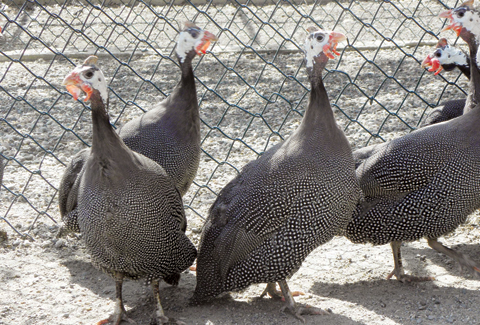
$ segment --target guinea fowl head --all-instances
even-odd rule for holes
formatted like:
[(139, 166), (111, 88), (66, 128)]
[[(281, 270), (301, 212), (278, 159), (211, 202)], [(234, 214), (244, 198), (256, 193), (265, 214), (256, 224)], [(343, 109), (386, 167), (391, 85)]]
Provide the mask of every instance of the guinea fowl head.
[(334, 54), (339, 55), (336, 49), (338, 42), (342, 41), (346, 39), (345, 35), (341, 33), (332, 31), (324, 31), (315, 26), (307, 28), (309, 34), (305, 41), (304, 48), (306, 60), (306, 68), (313, 68), (319, 64), (323, 67), (329, 59), (334, 59)]
[(441, 38), (437, 43), (436, 50), (428, 55), (422, 63), (422, 67), (429, 67), (429, 72), (435, 71), (434, 75), (438, 75), (442, 70), (450, 71), (454, 69), (459, 65), (468, 65), (467, 57), (463, 51), (454, 47), (450, 46), (445, 38)]
[(473, 4), (474, 0), (469, 0), (460, 5), (459, 7), (440, 13), (438, 17), (450, 19), (450, 24), (445, 27), (442, 31), (449, 30), (454, 30), (458, 36), (462, 36), (462, 37), (466, 42), (465, 36), (461, 34), (468, 32), (476, 36), (480, 36), (480, 16), (478, 12), (474, 9)]
[[(473, 4), (474, 0), (470, 0), (465, 2), (458, 7), (441, 13), (439, 16), (442, 18), (447, 18), (450, 20), (450, 24), (445, 27), (443, 31), (451, 29), (455, 31), (457, 35), (461, 37), (464, 41), (468, 43), (472, 51), (472, 45), (476, 54), (475, 61), (477, 67), (480, 66), (480, 52), (477, 51), (480, 40), (480, 13), (474, 9)], [(471, 58), (472, 61), (475, 58)]]
[(105, 78), (101, 70), (96, 65), (98, 58), (95, 56), (89, 56), (84, 62), (84, 63), (78, 66), (68, 75), (67, 75), (62, 83), (72, 95), (75, 100), (77, 100), (82, 91), (86, 94), (84, 101), (88, 101), (95, 89), (97, 90), (105, 103), (107, 102), (108, 94)]
[(196, 54), (200, 55), (205, 54), (211, 42), (219, 40), (214, 34), (213, 34), (196, 26), (193, 22), (186, 21), (184, 30), (180, 32), (179, 37), (177, 44), (176, 51), (178, 56), (181, 63), (184, 63), (185, 59), (189, 56), (193, 58)]
[(329, 58), (334, 59), (334, 54), (339, 55), (336, 49), (338, 42), (345, 40), (346, 36), (342, 33), (331, 31), (324, 31), (315, 26), (307, 28), (308, 35), (305, 41), (304, 48), (307, 71), (311, 82), (316, 84), (321, 77), (321, 75), (323, 70)]

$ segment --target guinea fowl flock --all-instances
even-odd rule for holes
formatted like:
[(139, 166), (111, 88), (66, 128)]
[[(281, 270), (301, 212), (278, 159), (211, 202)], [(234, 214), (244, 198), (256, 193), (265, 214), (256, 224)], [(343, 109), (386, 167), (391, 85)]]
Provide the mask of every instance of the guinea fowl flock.
[(271, 148), (245, 166), (238, 175), (224, 187), (211, 207), (203, 229), (198, 251), (185, 234), (187, 225), (182, 199), (194, 179), (200, 160), (200, 119), (192, 63), (196, 55), (204, 54), (216, 36), (188, 22), (179, 35), (176, 50), (182, 78), (169, 97), (115, 132), (109, 121), (107, 84), (94, 56), (89, 57), (66, 77), (63, 83), (76, 100), (83, 91), (92, 109), (92, 147), (79, 152), (72, 160), (61, 180), (59, 202), (63, 225), (57, 235), (62, 236), (70, 232), (80, 232), (94, 265), (114, 278), (116, 285), (116, 303), (113, 315), (98, 324), (132, 322), (126, 314), (122, 298), (123, 278), (145, 279), (152, 287), (156, 305), (152, 323), (167, 323), (171, 321), (163, 314), (158, 283), (162, 280), (175, 286), (179, 283), (181, 273), (196, 261), (197, 283), (191, 302), (195, 304), (206, 303), (222, 293), (243, 289), (254, 283), (266, 283), (265, 294), (286, 300), (284, 308), (303, 321), (303, 314), (324, 314), (329, 312), (313, 307), (303, 308), (296, 304), (286, 282), (298, 269), (308, 254), (337, 235), (344, 236), (354, 243), (391, 244), (395, 267), (389, 276), (403, 282), (432, 280), (432, 277), (415, 277), (404, 273), (401, 256), (401, 243), (426, 238), (430, 247), (456, 260), (462, 268), (480, 274), (480, 265), (465, 255), (442, 245), (437, 238), (453, 231), (480, 207), (480, 111), (480, 78), (478, 45), (480, 41), (480, 14), (470, 1), (439, 15), (451, 21), (445, 29), (452, 29), (469, 45), (469, 56), (440, 39), (435, 51), (421, 64), (436, 74), (458, 68), (470, 79), (467, 99), (448, 102), (435, 110), (418, 130), (389, 142), (352, 151), (348, 140), (336, 123), (322, 77), (326, 64), (335, 57), (337, 44), (347, 38), (341, 33), (310, 27), (304, 46), (306, 71), (311, 85), (309, 101), (301, 124), (285, 141)]

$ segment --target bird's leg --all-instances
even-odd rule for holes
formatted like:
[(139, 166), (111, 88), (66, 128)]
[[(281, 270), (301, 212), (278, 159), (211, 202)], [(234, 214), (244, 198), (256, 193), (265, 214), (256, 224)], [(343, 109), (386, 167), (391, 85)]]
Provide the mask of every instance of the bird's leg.
[(456, 251), (445, 246), (441, 243), (436, 240), (438, 239), (428, 239), (428, 243), (431, 248), (452, 258), (457, 261), (460, 265), (462, 269), (465, 268), (474, 271), (475, 274), (480, 275), (480, 265), (475, 262), (465, 255)]
[[(281, 291), (276, 290), (276, 283), (274, 282), (270, 282), (262, 293), (259, 298), (262, 298), (268, 293), (269, 296), (274, 299), (281, 299), (282, 301), (286, 301), (282, 294)], [(305, 293), (300, 291), (293, 291), (291, 293), (293, 297), (303, 295), (305, 295)]]
[(281, 292), (276, 289), (276, 283), (274, 282), (269, 282), (266, 287), (265, 289), (260, 296), (260, 298), (262, 298), (267, 294), (272, 298), (277, 299), (281, 299), (282, 297), (282, 296)]
[(405, 274), (402, 263), (401, 254), (401, 243), (403, 242), (397, 241), (391, 242), (391, 246), (394, 258), (394, 269), (387, 277), (389, 280), (394, 274), (398, 281), (403, 283), (408, 282), (415, 282), (430, 281), (435, 279), (431, 277), (417, 277)]
[(112, 322), (116, 325), (119, 325), (123, 320), (133, 324), (137, 323), (126, 316), (126, 311), (124, 307), (122, 295), (123, 274), (119, 272), (115, 272), (114, 276), (116, 285), (116, 303), (114, 312), (108, 319), (98, 322), (97, 325), (100, 325)]
[(156, 309), (153, 317), (157, 324), (161, 324), (168, 323), (169, 321), (168, 317), (165, 316), (161, 303), (160, 297), (159, 286), (159, 280), (152, 280), (151, 286), (152, 286), (153, 293), (156, 303)]
[(286, 282), (286, 280), (282, 280), (278, 282), (280, 286), (283, 295), (285, 299), (286, 303), (281, 309), (282, 313), (287, 308), (295, 317), (299, 319), (303, 322), (306, 320), (300, 315), (322, 315), (329, 314), (329, 312), (315, 307), (301, 307), (297, 306)]
[(401, 246), (401, 242), (396, 241), (392, 241), (394, 242), (391, 242), (391, 246), (393, 254), (394, 260), (394, 269), (387, 277), (387, 279), (390, 279), (394, 274), (398, 280), (400, 277), (405, 274), (404, 273), (403, 266), (401, 258), (401, 249), (400, 251)]

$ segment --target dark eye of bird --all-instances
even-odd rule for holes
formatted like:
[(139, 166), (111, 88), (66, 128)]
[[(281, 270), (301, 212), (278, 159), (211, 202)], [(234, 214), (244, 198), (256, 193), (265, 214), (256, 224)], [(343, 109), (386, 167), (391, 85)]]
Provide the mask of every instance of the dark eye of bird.
[(441, 57), (441, 53), (440, 52), (436, 52), (438, 53), (435, 53), (436, 58), (437, 57)]
[(316, 39), (319, 41), (323, 41), (324, 37), (323, 35), (317, 35)]
[(94, 72), (89, 71), (84, 75), (88, 78), (92, 78), (94, 74), (92, 73)]
[(197, 32), (199, 31), (194, 30), (193, 29), (190, 33), (193, 38), (197, 38), (199, 33)]
[(463, 11), (459, 11), (458, 13), (458, 17), (462, 18), (465, 14), (465, 12)]

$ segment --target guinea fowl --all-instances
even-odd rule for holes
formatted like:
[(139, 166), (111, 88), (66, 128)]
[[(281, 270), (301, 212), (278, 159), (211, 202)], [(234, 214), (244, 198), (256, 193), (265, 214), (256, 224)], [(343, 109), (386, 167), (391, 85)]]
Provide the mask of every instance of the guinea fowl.
[[(480, 58), (476, 55), (479, 55), (478, 51), (478, 46), (480, 39), (480, 15), (477, 11), (473, 9), (473, 0), (470, 0), (465, 2), (456, 9), (447, 11), (439, 15), (443, 18), (448, 18), (453, 22), (443, 30), (452, 29), (469, 45), (470, 55), (471, 74), (478, 69)], [(473, 75), (472, 74), (469, 84), (469, 91), (465, 105), (464, 112), (467, 112), (475, 108), (479, 102), (480, 94), (480, 81), (474, 80)], [(471, 54), (475, 52), (475, 56)], [(475, 66), (475, 70), (471, 68)]]
[[(448, 45), (446, 38), (441, 38), (437, 44), (437, 47), (435, 51), (427, 56), (423, 62), (421, 67), (430, 67), (428, 71), (432, 72), (436, 75), (440, 73), (442, 70), (451, 71), (457, 68), (470, 80), (470, 60), (467, 54), (461, 50)], [(430, 112), (430, 113), (424, 121), (421, 126), (425, 126), (443, 122), (462, 115), (466, 100), (464, 99), (447, 101)]]
[(192, 22), (187, 22), (184, 29), (180, 34), (177, 44), (176, 51), (181, 70), (181, 78), (171, 95), (147, 112), (123, 125), (118, 132), (123, 141), (129, 148), (150, 158), (160, 164), (173, 179), (182, 196), (186, 194), (196, 174), (199, 164), (201, 150), (200, 145), (200, 121), (195, 82), (192, 66), (192, 61), (196, 55), (204, 54), (211, 41), (218, 40), (215, 35), (196, 26)]
[[(181, 80), (168, 98), (156, 105), (156, 107), (124, 125), (118, 132), (125, 144), (131, 149), (159, 163), (173, 179), (176, 186), (182, 196), (186, 193), (194, 178), (199, 165), (200, 149), (200, 125), (198, 104), (196, 94), (195, 82), (192, 67), (192, 61), (195, 56), (205, 52), (211, 41), (217, 41), (216, 36), (196, 26), (190, 22), (186, 22), (185, 30), (180, 33), (176, 49), (182, 73)], [(65, 225), (61, 227), (58, 236), (62, 236), (71, 231), (78, 232), (78, 226), (75, 218), (78, 192), (76, 180), (89, 154), (90, 149), (88, 148), (77, 153), (67, 167), (60, 183), (59, 194), (59, 204), (62, 221), (66, 215), (68, 224), (64, 221)], [(173, 280), (171, 284), (175, 284), (179, 280)]]
[[(394, 270), (388, 277), (395, 275), (400, 282), (430, 280), (430, 277), (414, 277), (404, 273), (401, 257), (401, 243), (426, 238), (430, 247), (456, 260), (462, 268), (466, 268), (474, 272), (480, 272), (479, 265), (465, 255), (444, 246), (437, 241), (438, 237), (450, 233), (467, 220), (468, 215), (480, 207), (480, 128), (480, 105), (449, 121), (422, 128), (400, 138), (395, 139), (383, 145), (357, 168), (357, 175), (366, 199), (358, 205), (352, 220), (347, 227), (346, 235), (353, 243), (371, 243), (375, 245), (391, 244), (394, 257)], [(480, 72), (476, 64), (471, 63), (471, 74), (475, 89), (479, 87)], [(476, 58), (478, 46), (473, 42), (469, 42), (470, 58)], [(480, 18), (477, 13), (468, 8), (470, 14)], [(477, 98), (479, 93), (473, 92)]]
[[(429, 71), (431, 72), (435, 71), (435, 76), (443, 70), (450, 71), (458, 67), (466, 77), (470, 80), (470, 68), (468, 55), (459, 49), (454, 47), (448, 46), (446, 39), (442, 37), (437, 44), (436, 49), (433, 53), (429, 54), (423, 62), (421, 67), (430, 67)], [(445, 102), (433, 109), (419, 127), (423, 127), (446, 121), (462, 115), (466, 100), (464, 99), (457, 100), (452, 100)], [(365, 160), (377, 151), (385, 143), (379, 143), (381, 144), (372, 145), (357, 149), (353, 153), (356, 169)]]
[(301, 125), (285, 142), (278, 144), (265, 152), (258, 159), (247, 164), (238, 176), (222, 189), (211, 208), (202, 233), (197, 262), (197, 283), (192, 302), (197, 303), (211, 299), (223, 292), (243, 289), (254, 283), (268, 283), (266, 291), (272, 296), (276, 296), (275, 281), (279, 284), (286, 301), (285, 307), (301, 319), (301, 313), (326, 313), (322, 310), (314, 308), (305, 309), (297, 307), (285, 280), (295, 273), (310, 252), (344, 230), (361, 195), (361, 191), (356, 180), (350, 145), (345, 136), (336, 123), (322, 79), (322, 72), (329, 58), (334, 58), (335, 49), (338, 42), (346, 39), (343, 34), (331, 31), (323, 31), (311, 26), (305, 45), (306, 65), (311, 85), (310, 100)]
[(83, 89), (87, 96), (85, 100), (91, 101), (93, 133), (92, 147), (76, 180), (78, 192), (75, 222), (91, 255), (92, 263), (98, 268), (114, 277), (116, 284), (116, 306), (110, 320), (117, 324), (127, 319), (122, 298), (122, 284), (124, 278), (145, 278), (151, 283), (157, 306), (154, 316), (155, 321), (162, 323), (169, 320), (164, 316), (159, 295), (159, 281), (164, 278), (182, 272), (192, 264), (196, 256), (196, 249), (185, 234), (186, 222), (181, 197), (173, 182), (162, 167), (152, 160), (131, 150), (124, 144), (111, 125), (105, 105), (108, 105), (108, 94), (105, 79), (100, 69), (96, 66), (97, 58), (91, 55), (83, 64), (76, 67), (65, 79), (63, 83), (76, 100)]

